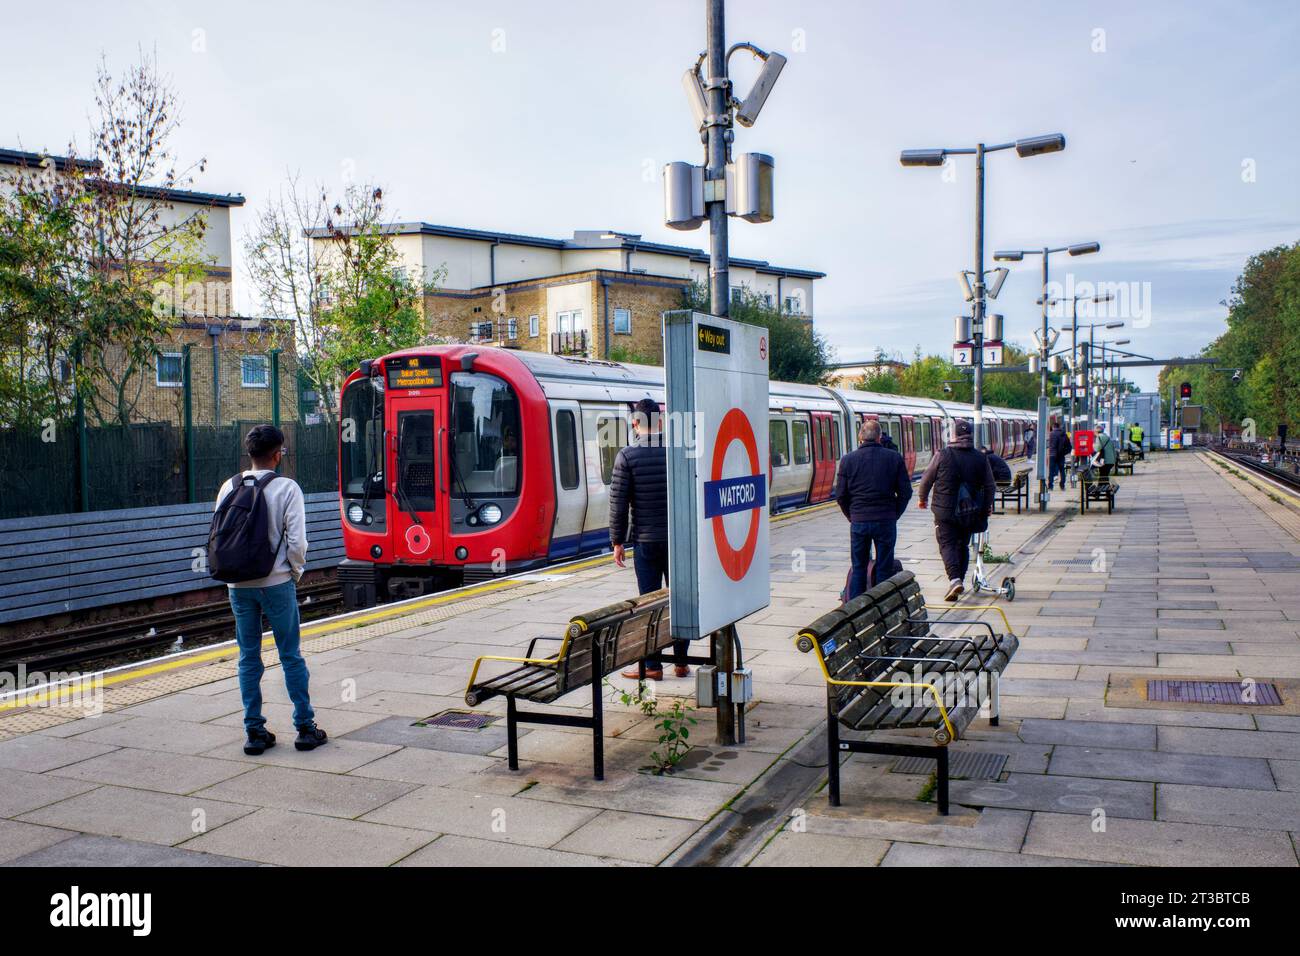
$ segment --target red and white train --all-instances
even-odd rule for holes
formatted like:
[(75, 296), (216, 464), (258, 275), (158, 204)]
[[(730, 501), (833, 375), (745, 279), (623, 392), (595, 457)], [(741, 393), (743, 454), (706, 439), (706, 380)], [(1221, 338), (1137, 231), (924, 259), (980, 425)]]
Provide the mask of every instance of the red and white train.
[[(615, 455), (629, 437), (632, 404), (645, 397), (664, 401), (663, 369), (481, 346), (452, 345), (411, 349), (363, 363), (346, 381), (341, 398), (339, 473), (340, 507), (346, 556), (338, 571), (347, 605), (355, 608), (608, 550), (608, 491)], [(968, 404), (772, 381), (770, 388), (770, 502), (778, 512), (829, 500), (839, 459), (856, 445), (854, 438), (863, 419), (878, 419), (893, 438), (914, 477), (918, 477), (949, 434), (950, 420), (973, 414)], [(1034, 420), (1033, 412), (985, 407), (990, 448), (1009, 460), (1024, 454), (1024, 431)]]

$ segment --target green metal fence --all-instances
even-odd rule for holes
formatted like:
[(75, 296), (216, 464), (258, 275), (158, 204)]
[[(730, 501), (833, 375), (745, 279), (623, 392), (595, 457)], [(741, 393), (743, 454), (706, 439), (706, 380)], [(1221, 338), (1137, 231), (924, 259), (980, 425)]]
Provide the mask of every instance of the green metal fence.
[(285, 431), (287, 453), (280, 472), (297, 480), (305, 492), (331, 491), (336, 485), (337, 437), (334, 423), (328, 417), (314, 416), (302, 421), (295, 362), (274, 351), (263, 356), (198, 346), (188, 346), (160, 358), (160, 364), (138, 370), (129, 380), (129, 407), (100, 395), (78, 402), (78, 414), (70, 421), (47, 421), (39, 427), (0, 428), (0, 519), (212, 501), (222, 481), (250, 465), (242, 450), (242, 438), (253, 425), (271, 423)]

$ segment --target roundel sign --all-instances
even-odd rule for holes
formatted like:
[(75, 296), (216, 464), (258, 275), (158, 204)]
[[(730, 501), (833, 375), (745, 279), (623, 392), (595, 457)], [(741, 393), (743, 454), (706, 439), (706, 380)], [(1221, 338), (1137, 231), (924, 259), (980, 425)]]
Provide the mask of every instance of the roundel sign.
[[(741, 409), (733, 407), (724, 415), (713, 445), (710, 477), (704, 484), (704, 514), (711, 523), (714, 543), (722, 569), (732, 581), (741, 581), (748, 572), (756, 553), (761, 523), (761, 511), (767, 507), (766, 476), (762, 468), (756, 438), (749, 419)], [(749, 514), (745, 537), (739, 548), (733, 547), (728, 537), (724, 519), (727, 514)], [(743, 460), (748, 467), (742, 474), (724, 476), (724, 466), (729, 448), (739, 442), (744, 452)]]

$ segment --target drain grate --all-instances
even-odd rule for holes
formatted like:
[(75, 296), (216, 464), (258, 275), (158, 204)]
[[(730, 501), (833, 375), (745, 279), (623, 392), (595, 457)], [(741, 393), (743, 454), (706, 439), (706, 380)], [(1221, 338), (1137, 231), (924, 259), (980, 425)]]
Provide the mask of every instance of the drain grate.
[(1154, 679), (1147, 682), (1147, 701), (1187, 703), (1276, 706), (1283, 703), (1275, 684), (1252, 681), (1223, 681)]
[(1094, 562), (1095, 558), (1073, 558), (1069, 559), (1053, 559), (1049, 562), (1054, 565), (1075, 566), (1091, 566)]
[(414, 726), (447, 728), (463, 730), (479, 730), (489, 726), (500, 718), (488, 713), (450, 709), (415, 722)]
[[(997, 780), (1010, 756), (1005, 754), (973, 751), (962, 751), (949, 753), (949, 777), (956, 779)], [(893, 773), (929, 774), (935, 771), (937, 762), (933, 759), (920, 757), (900, 757), (891, 769)]]

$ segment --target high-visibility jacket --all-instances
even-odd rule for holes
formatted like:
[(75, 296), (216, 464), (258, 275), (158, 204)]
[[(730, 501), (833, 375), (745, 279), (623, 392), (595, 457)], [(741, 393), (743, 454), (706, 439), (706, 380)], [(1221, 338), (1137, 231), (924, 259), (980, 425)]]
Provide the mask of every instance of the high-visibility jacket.
[(1140, 425), (1135, 424), (1130, 427), (1130, 441), (1137, 445), (1141, 445), (1144, 436), (1144, 432)]

